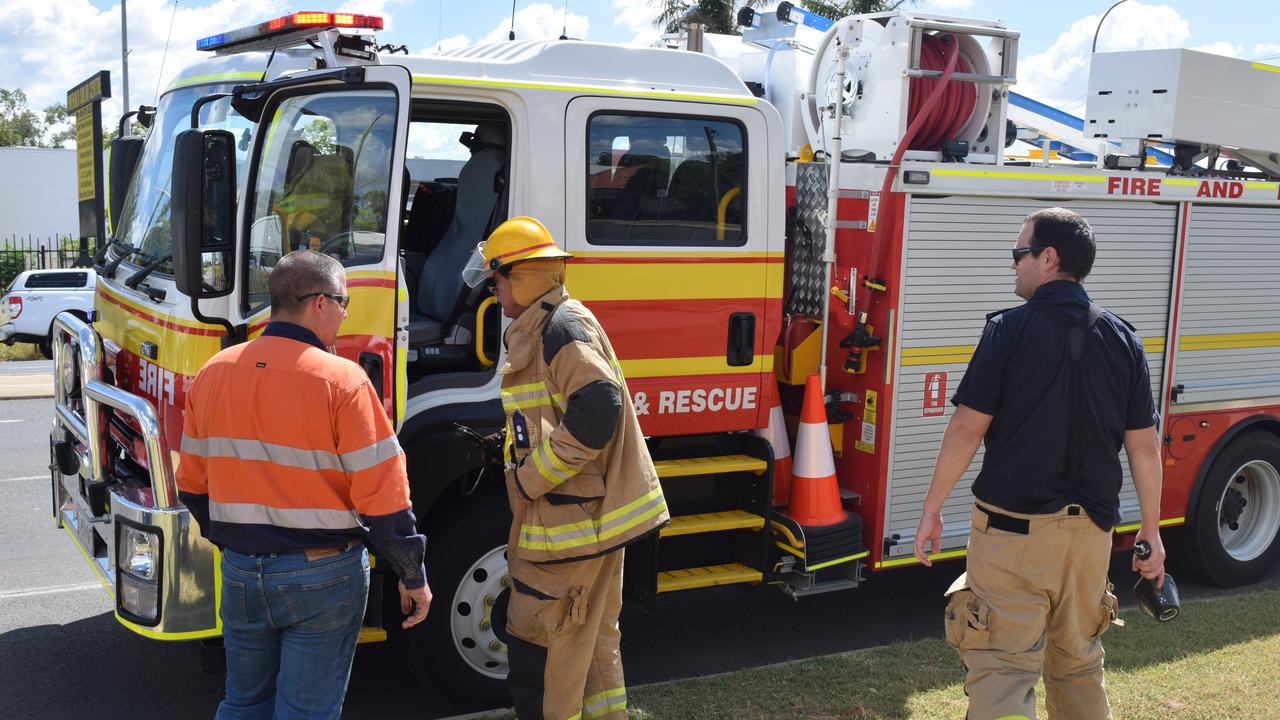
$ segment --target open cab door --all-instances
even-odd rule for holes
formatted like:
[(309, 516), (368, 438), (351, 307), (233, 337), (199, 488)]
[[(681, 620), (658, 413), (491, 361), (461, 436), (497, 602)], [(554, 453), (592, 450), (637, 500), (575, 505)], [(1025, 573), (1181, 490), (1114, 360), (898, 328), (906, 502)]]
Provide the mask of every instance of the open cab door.
[(404, 67), (374, 65), (322, 70), (258, 86), (257, 94), (237, 94), (237, 104), (257, 113), (259, 127), (248, 163), (238, 256), (239, 302), (233, 311), (252, 337), (262, 330), (270, 315), (269, 277), (278, 260), (290, 251), (309, 249), (327, 254), (340, 261), (346, 270), (350, 301), (335, 352), (363, 366), (382, 400), (389, 416), (397, 426), (403, 418), (406, 396), (405, 353), (407, 344), (404, 282), (399, 275), (398, 251), (406, 181), (404, 169), (411, 77)]

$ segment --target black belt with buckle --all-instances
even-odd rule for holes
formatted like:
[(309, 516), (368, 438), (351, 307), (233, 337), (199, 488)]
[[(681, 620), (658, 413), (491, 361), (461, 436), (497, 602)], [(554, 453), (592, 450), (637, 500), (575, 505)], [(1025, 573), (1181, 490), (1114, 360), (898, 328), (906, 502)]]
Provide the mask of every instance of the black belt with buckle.
[(1019, 518), (1003, 514), (986, 508), (981, 505), (975, 505), (976, 508), (988, 516), (988, 526), (994, 528), (1018, 534), (1029, 535), (1029, 530), (1030, 520), (1023, 518)]

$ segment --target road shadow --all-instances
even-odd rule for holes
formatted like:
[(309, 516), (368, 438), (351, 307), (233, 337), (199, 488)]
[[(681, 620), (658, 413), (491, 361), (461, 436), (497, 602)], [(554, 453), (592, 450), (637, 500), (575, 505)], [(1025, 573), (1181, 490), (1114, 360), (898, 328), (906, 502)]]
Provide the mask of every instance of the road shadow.
[[(0, 718), (15, 720), (56, 717), (93, 718), (100, 720), (160, 720), (212, 718), (224, 693), (222, 673), (206, 673), (202, 668), (202, 649), (197, 641), (162, 642), (143, 638), (120, 626), (110, 612), (63, 624), (48, 624), (16, 629), (0, 635), (0, 676), (6, 679), (6, 690), (0, 694)], [(342, 717), (354, 720), (431, 720), (470, 710), (447, 700), (415, 677), (404, 658), (403, 649), (394, 643), (365, 645), (358, 649)]]

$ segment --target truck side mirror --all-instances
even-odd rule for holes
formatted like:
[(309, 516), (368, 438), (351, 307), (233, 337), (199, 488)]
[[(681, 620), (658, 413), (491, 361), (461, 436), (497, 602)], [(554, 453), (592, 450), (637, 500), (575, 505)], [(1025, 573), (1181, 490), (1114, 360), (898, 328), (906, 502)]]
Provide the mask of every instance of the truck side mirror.
[(229, 131), (189, 129), (179, 133), (176, 139), (172, 181), (171, 223), (175, 282), (180, 292), (192, 298), (219, 297), (230, 293), (233, 287), (235, 242), (236, 188), (235, 138)]
[(125, 136), (112, 140), (110, 148), (110, 162), (108, 174), (108, 187), (110, 203), (109, 216), (113, 234), (117, 226), (130, 181), (139, 162), (145, 138), (140, 136)]

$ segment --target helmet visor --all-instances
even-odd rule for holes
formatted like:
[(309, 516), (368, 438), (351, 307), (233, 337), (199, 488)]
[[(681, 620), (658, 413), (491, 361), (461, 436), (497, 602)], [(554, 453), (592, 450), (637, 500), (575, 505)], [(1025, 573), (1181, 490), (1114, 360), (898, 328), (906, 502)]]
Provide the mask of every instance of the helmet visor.
[(467, 265), (462, 271), (462, 279), (470, 288), (475, 288), (488, 281), (493, 276), (495, 269), (490, 267), (490, 263), (484, 258), (483, 249), (486, 243), (480, 242), (475, 248)]

